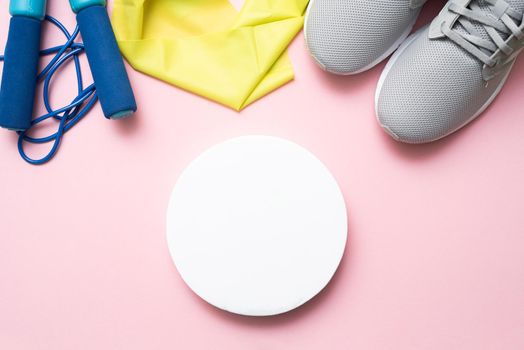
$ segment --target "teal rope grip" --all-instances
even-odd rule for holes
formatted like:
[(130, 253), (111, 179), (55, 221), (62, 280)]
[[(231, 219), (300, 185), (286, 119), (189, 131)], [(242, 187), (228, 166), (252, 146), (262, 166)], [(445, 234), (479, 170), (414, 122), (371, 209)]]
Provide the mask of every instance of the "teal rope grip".
[(106, 6), (106, 0), (70, 0), (70, 4), (73, 11), (76, 13), (80, 12), (82, 10), (92, 6)]
[(46, 0), (10, 0), (9, 11), (12, 16), (20, 16), (33, 18), (41, 21), (44, 19), (46, 12)]

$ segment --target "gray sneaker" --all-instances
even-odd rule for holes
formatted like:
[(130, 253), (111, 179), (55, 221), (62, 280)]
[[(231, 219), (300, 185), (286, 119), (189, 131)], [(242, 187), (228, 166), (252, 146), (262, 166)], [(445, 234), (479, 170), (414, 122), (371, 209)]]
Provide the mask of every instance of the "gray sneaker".
[(517, 56), (524, 46), (524, 0), (450, 0), (431, 25), (410, 36), (393, 56), (381, 75), (376, 93), (375, 102), (378, 121), (386, 131), (397, 140), (408, 143), (426, 143), (442, 138), (461, 128), (481, 114), (490, 104), (500, 91), (508, 76)]
[(311, 0), (306, 14), (304, 30), (307, 46), (311, 54), (324, 70), (337, 74), (355, 74), (370, 69), (390, 55), (402, 42), (409, 34), (417, 18), (421, 8), (427, 0)]

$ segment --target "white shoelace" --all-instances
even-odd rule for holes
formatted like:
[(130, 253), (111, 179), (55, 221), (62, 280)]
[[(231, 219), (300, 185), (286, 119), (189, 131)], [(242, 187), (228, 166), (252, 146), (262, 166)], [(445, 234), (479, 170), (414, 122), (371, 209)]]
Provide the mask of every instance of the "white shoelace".
[[(515, 10), (504, 0), (483, 0), (485, 4), (489, 7), (489, 10), (482, 9), (478, 0), (473, 0), (468, 7), (451, 2), (448, 9), (452, 13), (460, 15), (458, 21), (465, 31), (458, 31), (457, 29), (444, 25), (442, 31), (447, 37), (468, 52), (490, 67), (494, 67), (499, 64), (504, 64), (513, 59), (520, 51), (524, 46), (524, 14)], [(489, 39), (482, 36), (478, 28), (472, 22), (480, 24), (485, 30), (489, 37)], [(498, 49), (504, 55), (503, 59), (494, 57)], [(506, 35), (505, 39), (501, 34)]]

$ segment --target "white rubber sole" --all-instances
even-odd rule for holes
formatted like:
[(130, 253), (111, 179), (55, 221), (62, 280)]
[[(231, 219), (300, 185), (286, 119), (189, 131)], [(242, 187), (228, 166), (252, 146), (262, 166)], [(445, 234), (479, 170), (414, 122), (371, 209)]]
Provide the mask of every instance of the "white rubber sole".
[(304, 35), (307, 49), (310, 55), (324, 71), (334, 74), (347, 76), (348, 75), (353, 75), (361, 73), (371, 69), (383, 61), (393, 53), (404, 41), (408, 36), (417, 20), (418, 14), (414, 17), (400, 37), (394, 42), (392, 46), (387, 49), (380, 57), (366, 66), (356, 71), (352, 72), (343, 72), (331, 70), (329, 69), (313, 55), (309, 49), (308, 44), (307, 23), (309, 18), (309, 14), (315, 0), (310, 0), (306, 11), (304, 24)]
[(420, 144), (433, 142), (439, 140), (448, 136), (459, 130), (471, 122), (483, 113), (491, 104), (500, 92), (502, 89), (513, 67), (515, 60), (513, 62), (503, 78), (489, 99), (483, 104), (481, 108), (474, 113), (474, 115), (469, 118), (463, 123), (458, 126), (458, 127), (443, 135), (433, 139), (421, 141), (417, 141), (403, 140), (390, 129), (387, 125), (383, 125), (380, 120), (377, 112), (378, 110), (378, 100), (384, 83), (391, 69), (402, 54), (412, 42), (420, 36), (426, 27), (423, 27), (408, 37), (405, 41), (394, 54), (385, 67), (379, 79), (375, 95), (375, 112), (377, 121), (385, 131), (396, 140), (400, 142), (412, 144)]

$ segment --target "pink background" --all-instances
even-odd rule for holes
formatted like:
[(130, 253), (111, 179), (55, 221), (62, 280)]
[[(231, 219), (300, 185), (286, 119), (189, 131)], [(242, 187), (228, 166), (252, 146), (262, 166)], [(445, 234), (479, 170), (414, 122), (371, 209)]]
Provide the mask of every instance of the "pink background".
[[(141, 111), (132, 119), (121, 122), (105, 121), (98, 107), (67, 136), (56, 159), (41, 168), (23, 163), (17, 152), (15, 135), (0, 131), (0, 349), (18, 350), (147, 349), (301, 349), (475, 350), (490, 349), (519, 350), (524, 348), (524, 115), (522, 106), (524, 65), (521, 57), (500, 96), (484, 115), (462, 131), (442, 141), (421, 147), (397, 144), (381, 131), (374, 118), (373, 95), (382, 65), (356, 77), (334, 77), (320, 71), (306, 53), (301, 34), (289, 48), (297, 79), (239, 114), (129, 69)], [(165, 212), (172, 187), (183, 168), (203, 150), (225, 139), (245, 134), (268, 134), (290, 139), (308, 148), (330, 168), (344, 192), (349, 212), (349, 243), (343, 263), (330, 286), (310, 303), (290, 313), (272, 318), (248, 318), (224, 313), (203, 302), (186, 287), (171, 262), (165, 240)], [(50, 0), (50, 12), (72, 27), (75, 21), (65, 1)], [(56, 103), (71, 99), (72, 78), (60, 78), (52, 91)], [(5, 42), (8, 23), (7, 0), (0, 3), (0, 43)], [(431, 0), (420, 22), (427, 22), (442, 7), (443, 0)], [(47, 44), (57, 43), (58, 33), (47, 30)]]

